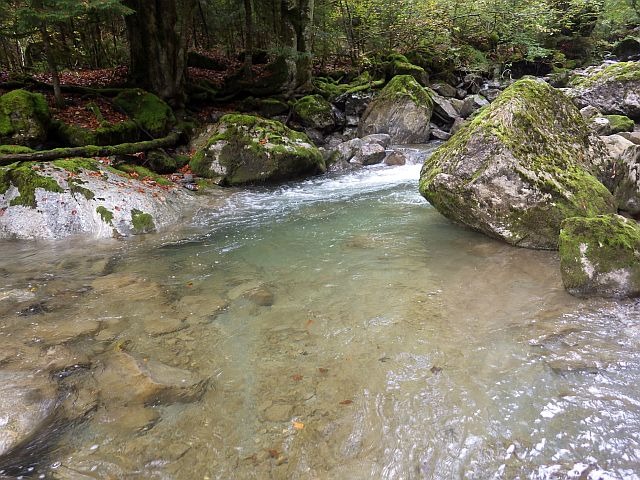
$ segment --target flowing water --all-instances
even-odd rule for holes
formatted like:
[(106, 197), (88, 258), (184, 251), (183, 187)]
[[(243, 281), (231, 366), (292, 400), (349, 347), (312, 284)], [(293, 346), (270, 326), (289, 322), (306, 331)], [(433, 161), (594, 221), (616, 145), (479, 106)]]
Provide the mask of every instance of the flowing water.
[[(217, 479), (636, 479), (640, 478), (640, 304), (636, 301), (580, 300), (562, 290), (557, 254), (513, 248), (449, 223), (417, 194), (418, 164), (396, 167), (377, 167), (265, 189), (228, 192), (215, 209), (199, 211), (187, 228), (165, 234), (112, 242), (3, 243), (0, 251), (1, 369), (37, 377), (54, 373), (77, 420), (52, 436), (50, 450), (32, 468), (36, 478)], [(146, 364), (170, 370), (155, 384), (145, 372)]]

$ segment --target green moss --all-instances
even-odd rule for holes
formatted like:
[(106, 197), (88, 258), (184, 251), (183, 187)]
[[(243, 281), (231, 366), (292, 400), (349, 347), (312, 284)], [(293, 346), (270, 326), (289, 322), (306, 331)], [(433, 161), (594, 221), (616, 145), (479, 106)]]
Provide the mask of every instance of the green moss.
[(105, 223), (109, 225), (112, 225), (112, 221), (114, 217), (113, 212), (112, 212), (105, 207), (103, 206), (97, 206), (96, 211), (100, 216)]
[(610, 125), (611, 129), (611, 134), (623, 132), (630, 132), (634, 130), (635, 124), (633, 120), (626, 116), (622, 115), (605, 115), (605, 118), (609, 120)]
[(593, 75), (587, 76), (574, 76), (570, 82), (570, 86), (581, 89), (587, 89), (596, 85), (602, 84), (606, 82), (615, 81), (619, 82), (636, 81), (640, 80), (640, 63), (636, 62), (620, 62), (608, 66)]
[(152, 215), (141, 211), (136, 209), (131, 209), (131, 220), (134, 234), (141, 234), (154, 232), (156, 228), (154, 222)]
[(58, 192), (62, 194), (63, 190), (57, 182), (52, 178), (43, 176), (38, 173), (38, 165), (34, 162), (20, 162), (7, 167), (0, 168), (0, 194), (5, 194), (11, 185), (15, 186), (18, 190), (19, 196), (10, 201), (10, 206), (20, 205), (33, 208), (37, 206), (35, 195), (36, 189), (40, 188), (52, 192)]
[(85, 158), (75, 157), (77, 158), (68, 158), (55, 160), (50, 163), (54, 166), (72, 173), (76, 174), (80, 173), (84, 170), (89, 171), (99, 171), (98, 163), (95, 159)]
[(428, 82), (428, 75), (426, 71), (422, 67), (412, 64), (407, 61), (401, 61), (397, 60), (392, 62), (390, 66), (390, 77), (401, 75), (409, 75), (416, 79), (416, 81), (422, 85), (426, 85)]
[(305, 134), (290, 129), (280, 122), (255, 116), (238, 114), (229, 114), (221, 118), (217, 127), (217, 131), (209, 140), (205, 148), (196, 153), (190, 163), (191, 169), (198, 175), (209, 178), (223, 178), (225, 183), (230, 185), (271, 180), (280, 180), (294, 177), (302, 173), (326, 170), (321, 154)]
[(175, 172), (177, 170), (178, 166), (176, 159), (166, 153), (162, 150), (153, 150), (146, 153), (146, 163), (152, 171), (162, 174), (167, 174)]
[(17, 145), (0, 145), (0, 155), (14, 154), (31, 153), (34, 151), (31, 148), (23, 146)]
[(134, 121), (125, 121), (114, 124), (110, 124), (106, 122), (97, 129), (93, 130), (76, 125), (71, 125), (58, 121), (54, 121), (52, 128), (58, 140), (62, 143), (69, 146), (110, 145), (128, 142), (137, 141), (139, 137), (138, 129)]
[(403, 97), (409, 97), (416, 105), (433, 109), (433, 99), (435, 94), (431, 89), (423, 87), (410, 75), (400, 75), (393, 78), (382, 90), (376, 100), (395, 101)]
[[(476, 224), (472, 208), (461, 208), (461, 202), (470, 201), (469, 186), (486, 172), (494, 156), (505, 150), (518, 160), (514, 164), (515, 172), (526, 184), (533, 185), (550, 199), (539, 206), (515, 207), (503, 220), (507, 229), (518, 239), (533, 235), (549, 239), (556, 239), (562, 219), (575, 216), (592, 216), (615, 211), (612, 195), (587, 169), (590, 161), (585, 145), (589, 145), (589, 130), (579, 112), (561, 92), (533, 79), (524, 79), (515, 83), (436, 151), (423, 165), (420, 182), (420, 192), (443, 214), (458, 221), (471, 225)], [(486, 151), (486, 160), (469, 178), (461, 179), (460, 192), (434, 192), (430, 187), (435, 177), (440, 173), (453, 174), (457, 167), (456, 159), (465, 157), (469, 145), (485, 138), (490, 145), (499, 145), (500, 151)], [(492, 136), (500, 141), (489, 140)]]
[(563, 283), (568, 290), (594, 288), (588, 286), (595, 274), (602, 275), (619, 270), (629, 270), (631, 274), (630, 282), (640, 288), (640, 227), (636, 222), (617, 215), (604, 215), (591, 218), (568, 218), (562, 224), (559, 243), (561, 265), (563, 276)]
[(297, 101), (294, 105), (293, 110), (298, 119), (308, 126), (320, 126), (321, 128), (327, 124), (333, 124), (333, 114), (331, 104), (320, 95), (308, 95)]
[(46, 136), (46, 130), (50, 122), (50, 113), (45, 99), (43, 95), (36, 93), (32, 93), (21, 89), (17, 89), (0, 96), (0, 141), (4, 138), (13, 140), (16, 142), (36, 142), (44, 140)]
[(139, 180), (150, 179), (154, 181), (160, 185), (172, 185), (172, 182), (161, 176), (153, 172), (144, 166), (131, 164), (120, 164), (115, 167), (119, 175), (123, 172), (128, 174), (139, 179)]
[(140, 89), (132, 89), (121, 92), (114, 100), (114, 104), (121, 108), (129, 115), (143, 128), (155, 137), (160, 137), (164, 135), (176, 124), (176, 120), (172, 110), (165, 102), (158, 97), (150, 93)]
[(68, 186), (71, 193), (74, 197), (78, 194), (83, 196), (88, 200), (94, 200), (95, 196), (94, 192), (82, 186), (82, 184), (86, 183), (79, 179), (75, 178), (68, 179)]

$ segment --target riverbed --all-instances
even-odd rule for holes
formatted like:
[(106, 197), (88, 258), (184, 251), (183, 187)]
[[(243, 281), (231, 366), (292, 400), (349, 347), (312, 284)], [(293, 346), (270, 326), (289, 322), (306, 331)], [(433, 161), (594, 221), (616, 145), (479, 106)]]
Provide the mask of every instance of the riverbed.
[(422, 149), (411, 164), (396, 167), (376, 166), (268, 188), (226, 191), (214, 209), (202, 208), (182, 228), (157, 234), (111, 241), (2, 242), (0, 250), (0, 368), (7, 378), (39, 379), (58, 393), (36, 405), (45, 419), (55, 404), (64, 409), (64, 420), (51, 429), (46, 448), (27, 470), (14, 470), (13, 476), (31, 474), (34, 478), (73, 479), (116, 478), (139, 479), (556, 479), (640, 479), (640, 302), (574, 298), (563, 290), (556, 253), (514, 248), (448, 222), (416, 192)]

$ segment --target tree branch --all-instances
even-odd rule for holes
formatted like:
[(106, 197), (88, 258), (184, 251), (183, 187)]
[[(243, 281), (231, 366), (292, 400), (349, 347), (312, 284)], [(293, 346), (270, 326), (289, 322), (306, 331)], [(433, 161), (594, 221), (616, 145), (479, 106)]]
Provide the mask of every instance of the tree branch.
[(182, 132), (174, 131), (164, 137), (152, 140), (132, 143), (126, 143), (108, 146), (102, 146), (90, 145), (81, 147), (59, 148), (50, 150), (16, 154), (0, 155), (0, 166), (5, 166), (16, 162), (25, 161), (50, 161), (62, 158), (77, 157), (92, 157), (133, 154), (154, 149), (167, 147), (175, 145), (179, 140)]

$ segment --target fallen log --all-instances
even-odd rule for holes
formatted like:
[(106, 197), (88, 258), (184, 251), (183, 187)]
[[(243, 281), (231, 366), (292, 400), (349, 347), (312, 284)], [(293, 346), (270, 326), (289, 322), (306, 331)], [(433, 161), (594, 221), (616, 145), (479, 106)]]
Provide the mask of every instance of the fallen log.
[(63, 158), (80, 157), (101, 157), (115, 155), (128, 155), (155, 149), (169, 147), (177, 144), (181, 137), (181, 131), (173, 131), (166, 136), (151, 140), (132, 143), (124, 143), (116, 145), (103, 146), (89, 145), (80, 147), (58, 148), (50, 150), (11, 154), (0, 155), (0, 166), (5, 166), (16, 162), (27, 161), (45, 162)]

